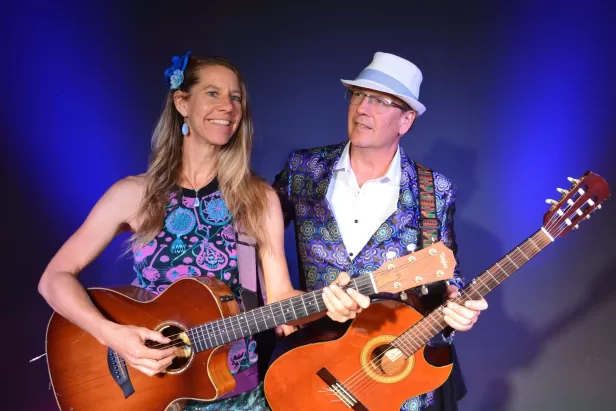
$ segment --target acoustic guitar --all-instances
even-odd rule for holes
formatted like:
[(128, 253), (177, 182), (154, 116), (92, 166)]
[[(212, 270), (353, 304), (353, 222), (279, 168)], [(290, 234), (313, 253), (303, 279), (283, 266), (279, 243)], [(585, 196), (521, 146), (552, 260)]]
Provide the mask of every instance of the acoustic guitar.
[[(146, 345), (153, 348), (164, 349), (172, 345), (179, 348), (180, 353), (164, 373), (151, 377), (127, 365), (118, 354), (56, 312), (51, 315), (46, 334), (46, 353), (51, 385), (60, 410), (165, 410), (178, 400), (213, 401), (234, 389), (236, 384), (228, 366), (228, 353), (232, 342), (242, 338), (326, 311), (321, 290), (310, 292), (248, 311), (242, 312), (229, 287), (219, 280), (208, 277), (178, 279), (157, 296), (139, 287), (127, 286), (112, 288), (90, 288), (86, 291), (96, 307), (110, 320), (120, 324), (141, 326), (159, 331), (171, 339), (171, 343), (164, 344), (148, 341)], [(344, 288), (352, 288), (366, 295), (381, 293), (395, 293), (406, 289), (447, 280), (453, 277), (455, 261), (452, 251), (440, 242), (409, 257), (392, 259), (371, 274), (353, 280)]]
[[(447, 380), (453, 367), (451, 360), (440, 363), (437, 357), (427, 358), (426, 343), (447, 327), (442, 312), (443, 304), (425, 316), (407, 304), (390, 300), (374, 302), (357, 316), (343, 335), (330, 341), (311, 342), (292, 349), (275, 359), (266, 374), (264, 385), (266, 397), (273, 410), (398, 410), (408, 398), (431, 391), (439, 387)], [(576, 228), (610, 196), (609, 187), (603, 178), (588, 171), (580, 180), (568, 178), (573, 184), (569, 190), (557, 189), (562, 195), (559, 201), (547, 200), (551, 206), (544, 216), (542, 227), (463, 288), (454, 302), (462, 304), (468, 300), (483, 298), (556, 239)]]

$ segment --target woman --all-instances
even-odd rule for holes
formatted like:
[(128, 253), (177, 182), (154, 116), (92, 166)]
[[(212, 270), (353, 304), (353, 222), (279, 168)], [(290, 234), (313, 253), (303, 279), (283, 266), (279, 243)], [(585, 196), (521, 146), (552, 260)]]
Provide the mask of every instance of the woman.
[[(151, 376), (163, 371), (175, 357), (173, 349), (153, 350), (143, 347), (143, 341), (148, 339), (163, 343), (170, 341), (158, 332), (137, 326), (117, 324), (105, 319), (92, 303), (76, 276), (121, 232), (132, 232), (129, 242), (133, 254), (136, 277), (134, 283), (154, 293), (160, 293), (172, 282), (182, 277), (212, 275), (227, 283), (237, 298), (240, 286), (233, 251), (236, 225), (257, 240), (266, 286), (267, 300), (273, 302), (302, 293), (293, 289), (287, 269), (284, 251), (282, 214), (278, 197), (268, 184), (253, 173), (249, 165), (252, 135), (252, 127), (245, 86), (239, 71), (226, 59), (193, 57), (188, 54), (173, 58), (174, 65), (164, 72), (169, 89), (164, 108), (152, 137), (153, 152), (147, 173), (125, 178), (113, 184), (96, 204), (82, 225), (65, 243), (50, 262), (40, 280), (39, 291), (54, 310), (95, 337), (101, 343), (114, 349), (132, 367)], [(211, 403), (189, 403), (186, 408), (191, 410), (226, 409), (263, 409), (267, 407), (260, 383), (256, 380), (232, 392), (230, 397)], [(344, 321), (369, 304), (367, 297), (355, 294), (351, 297), (333, 288), (327, 295), (328, 316), (338, 321)], [(255, 342), (251, 337), (235, 343), (230, 352), (229, 364), (236, 377), (256, 367)], [(339, 280), (343, 285), (349, 280), (347, 275)]]

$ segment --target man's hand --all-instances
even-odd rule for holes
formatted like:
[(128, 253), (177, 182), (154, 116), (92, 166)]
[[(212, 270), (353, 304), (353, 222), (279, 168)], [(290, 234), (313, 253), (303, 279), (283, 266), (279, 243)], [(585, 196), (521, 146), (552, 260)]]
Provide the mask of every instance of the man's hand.
[(328, 310), (327, 314), (331, 319), (342, 323), (354, 318), (362, 309), (367, 308), (370, 304), (370, 298), (358, 292), (357, 290), (350, 288), (346, 291), (341, 288), (347, 285), (350, 281), (350, 276), (345, 272), (341, 272), (333, 283), (323, 289), (323, 299)]
[[(469, 331), (477, 321), (481, 311), (486, 310), (488, 307), (487, 301), (483, 298), (480, 300), (469, 300), (462, 306), (451, 301), (447, 303), (443, 310), (444, 318), (447, 324), (454, 329), (460, 331)], [(459, 290), (455, 285), (448, 285), (446, 293), (447, 300), (452, 300), (458, 296)]]

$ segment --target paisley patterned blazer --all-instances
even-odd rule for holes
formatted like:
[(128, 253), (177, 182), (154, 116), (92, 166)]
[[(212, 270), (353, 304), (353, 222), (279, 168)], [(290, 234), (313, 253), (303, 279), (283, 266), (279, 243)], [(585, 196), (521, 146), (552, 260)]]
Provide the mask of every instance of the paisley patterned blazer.
[[(332, 283), (341, 271), (345, 271), (353, 278), (375, 270), (387, 261), (386, 255), (393, 251), (396, 258), (410, 253), (411, 243), (420, 249), (421, 236), (419, 232), (419, 200), (417, 164), (407, 156), (401, 146), (401, 179), (397, 210), (380, 226), (354, 260), (350, 259), (339, 231), (337, 223), (326, 196), (334, 168), (345, 147), (346, 141), (335, 145), (294, 151), (290, 154), (283, 170), (275, 177), (274, 186), (281, 201), (286, 226), (293, 220), (295, 224), (297, 250), (300, 261), (300, 279), (302, 288), (309, 291), (321, 288)], [(455, 186), (443, 175), (433, 171), (436, 209), (439, 226), (439, 239), (454, 252), (456, 263), (454, 277), (450, 282), (462, 289), (465, 283), (460, 274), (453, 223), (455, 205)], [(428, 286), (429, 292), (424, 297), (417, 288), (412, 290), (422, 302), (426, 311), (442, 303), (444, 285), (439, 283)]]

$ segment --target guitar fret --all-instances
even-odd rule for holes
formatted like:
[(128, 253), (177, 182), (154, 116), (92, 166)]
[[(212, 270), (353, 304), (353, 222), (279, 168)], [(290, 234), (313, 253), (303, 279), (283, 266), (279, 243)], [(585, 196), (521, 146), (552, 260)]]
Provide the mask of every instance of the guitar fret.
[(223, 344), (227, 342), (225, 340), (224, 337), (224, 331), (222, 330), (221, 323), (223, 321), (219, 320), (215, 322), (216, 327), (216, 331), (218, 334)]
[[(498, 279), (493, 276), (492, 273), (490, 273), (489, 269), (484, 272), (486, 273), (498, 284), (500, 283)], [(485, 284), (487, 284), (482, 280), (481, 280), (481, 276), (480, 276), (476, 278), (479, 279), (484, 283)], [(484, 285), (490, 290), (492, 290), (487, 285)]]
[(201, 342), (195, 335), (195, 329), (193, 328), (194, 329), (189, 329), (188, 332), (189, 340), (196, 346), (197, 352), (203, 351), (203, 349), (201, 346)]
[(208, 339), (209, 341), (209, 348), (214, 346), (214, 344), (212, 344), (212, 342), (210, 334), (207, 329), (207, 325), (206, 327), (200, 327), (200, 330), (203, 337)]
[(230, 339), (229, 333), (227, 327), (227, 321), (228, 320), (224, 319), (223, 318), (222, 323), (225, 329), (225, 333), (227, 336), (227, 338), (229, 341), (226, 342), (229, 342), (230, 340)]
[(316, 306), (319, 311), (321, 310), (320, 307), (319, 302), (316, 295), (316, 292), (313, 292), (312, 294), (315, 301)]
[[(256, 319), (256, 315), (255, 317), (254, 311), (249, 311), (253, 313), (253, 319), (255, 323), (255, 325), (257, 332), (259, 332), (258, 321)], [(252, 328), (251, 331), (252, 333)], [(250, 326), (249, 327), (250, 329)]]
[(289, 306), (290, 305), (293, 312), (294, 318), (295, 319), (299, 318), (298, 317), (296, 314), (294, 307), (293, 300), (290, 300), (289, 302)]
[(282, 302), (279, 302), (280, 308), (282, 313), (283, 319), (284, 320), (283, 323), (286, 323), (287, 322), (286, 317), (284, 313), (284, 309), (282, 305)]
[(229, 319), (231, 326), (232, 332), (233, 330), (234, 339), (238, 339), (235, 329), (235, 325), (233, 323), (233, 317), (230, 317)]
[(246, 322), (247, 328), (244, 332), (243, 336), (247, 336), (250, 335), (250, 325), (247, 318), (246, 314), (242, 315), (239, 316), (240, 320), (243, 316), (244, 321)]
[(508, 254), (506, 256), (513, 264), (516, 268), (516, 269), (520, 269), (519, 268), (515, 263), (510, 257)]
[(216, 335), (214, 331), (214, 327), (212, 326), (215, 324), (212, 324), (208, 325), (209, 329), (207, 329), (208, 333), (209, 336), (210, 334), (210, 340), (212, 339), (211, 335), (213, 335), (215, 344), (216, 346), (219, 345), (217, 340)]
[(500, 270), (504, 272), (507, 277), (508, 277), (509, 274), (500, 266), (498, 262), (497, 261), (496, 265)]
[[(492, 290), (484, 280), (483, 280), (480, 275), (478, 278), (477, 276), (477, 280), (482, 283), (482, 285), (488, 289), (488, 292)], [(482, 299), (483, 297), (483, 295), (479, 291), (474, 289), (473, 287), (469, 287), (470, 290), (472, 290), (481, 296)], [(489, 273), (489, 271), (486, 271), (486, 273)], [(498, 281), (495, 279), (497, 282), (498, 285)]]
[(540, 249), (532, 239), (532, 235), (529, 239), (530, 243), (534, 245), (538, 250), (539, 251), (541, 251), (541, 247)]
[(272, 316), (272, 317), (274, 324), (277, 324), (276, 317), (273, 310), (272, 305), (269, 305)]
[(300, 295), (300, 301), (301, 301), (305, 311), (305, 314), (308, 315), (308, 311), (305, 304), (303, 299), (303, 295)]
[(520, 248), (521, 247), (516, 247), (519, 252), (525, 257), (527, 261), (530, 260), (526, 255)]

